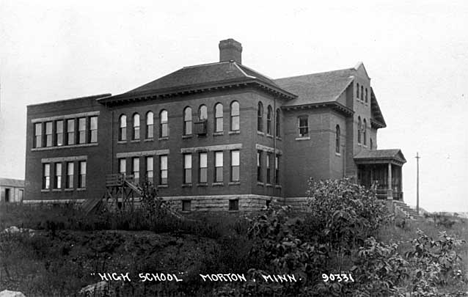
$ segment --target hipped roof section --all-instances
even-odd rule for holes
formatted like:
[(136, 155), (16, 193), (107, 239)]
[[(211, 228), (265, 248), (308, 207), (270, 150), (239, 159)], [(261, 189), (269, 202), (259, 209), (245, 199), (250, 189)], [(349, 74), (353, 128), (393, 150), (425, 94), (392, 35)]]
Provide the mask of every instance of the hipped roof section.
[(207, 64), (185, 67), (158, 79), (125, 93), (100, 100), (98, 101), (105, 104), (117, 104), (121, 102), (152, 99), (203, 92), (203, 91), (252, 85), (260, 88), (277, 96), (285, 98), (289, 100), (293, 99), (297, 96), (279, 87), (274, 81), (259, 73), (241, 64), (231, 61)]
[(393, 163), (401, 165), (407, 162), (401, 150), (399, 149), (387, 149), (385, 150), (364, 150), (357, 154), (354, 159), (357, 164), (380, 164)]

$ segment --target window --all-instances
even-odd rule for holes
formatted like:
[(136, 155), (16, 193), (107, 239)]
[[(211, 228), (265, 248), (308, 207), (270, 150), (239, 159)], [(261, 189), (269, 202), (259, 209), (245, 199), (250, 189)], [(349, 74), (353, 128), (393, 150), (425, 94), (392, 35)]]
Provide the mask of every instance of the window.
[(43, 166), (43, 174), (42, 189), (47, 190), (51, 189), (50, 188), (50, 164), (48, 163), (44, 163)]
[(361, 100), (364, 100), (364, 92), (362, 84), (361, 87)]
[(216, 152), (215, 153), (215, 177), (214, 181), (217, 182), (223, 182), (223, 151), (218, 151)]
[(231, 103), (231, 120), (230, 127), (231, 131), (238, 131), (240, 128), (240, 114), (239, 103), (236, 101), (235, 101)]
[(357, 99), (361, 98), (360, 97), (360, 85), (358, 84), (357, 83), (356, 94)]
[(340, 152), (340, 137), (341, 135), (340, 130), (340, 126), (338, 125), (336, 125), (336, 137), (335, 148), (335, 152), (339, 154)]
[(279, 166), (279, 160), (280, 162), (279, 158), (281, 158), (277, 155), (276, 154), (275, 161), (275, 179), (276, 184), (279, 184), (280, 183)]
[(89, 138), (89, 142), (93, 143), (97, 143), (98, 133), (97, 134), (98, 124), (98, 120), (97, 116), (94, 116), (90, 117), (90, 123)]
[(207, 183), (208, 179), (207, 176), (207, 172), (208, 168), (207, 161), (208, 154), (205, 152), (201, 152), (199, 155), (199, 165), (200, 163), (199, 170), (199, 182), (202, 183)]
[(363, 144), (366, 145), (367, 145), (367, 123), (366, 119), (364, 119), (363, 124), (362, 130), (363, 134)]
[(34, 141), (34, 147), (37, 148), (42, 147), (42, 123), (35, 123), (34, 126), (34, 136), (35, 134)]
[(264, 131), (263, 130), (263, 105), (260, 101), (258, 104), (257, 125), (257, 130), (260, 132)]
[(62, 187), (62, 164), (60, 163), (55, 163), (55, 171), (54, 188), (57, 189), (61, 189)]
[(146, 156), (146, 178), (147, 182), (153, 183), (154, 174), (153, 169), (154, 159), (152, 156), (148, 156), (147, 158)]
[(272, 108), (271, 106), (268, 106), (267, 115), (267, 133), (268, 135), (272, 135), (272, 115), (273, 117), (272, 112), (273, 114)]
[(187, 211), (185, 212), (191, 211), (191, 200), (182, 200), (182, 211)]
[(239, 210), (239, 199), (231, 199), (233, 200), (229, 200), (229, 210), (231, 211), (235, 211)]
[(373, 141), (371, 137), (370, 139), (370, 148), (372, 151), (373, 147)]
[(72, 162), (67, 162), (67, 171), (66, 188), (68, 189), (72, 189), (74, 186), (74, 163)]
[(78, 188), (86, 188), (86, 161), (80, 161), (78, 170), (79, 168), (78, 183)]
[(150, 111), (146, 113), (146, 139), (153, 139), (154, 135), (154, 113)]
[(184, 110), (184, 122), (183, 131), (183, 135), (191, 135), (192, 133), (192, 110), (190, 107), (186, 107)]
[(86, 142), (86, 118), (79, 118), (78, 121), (78, 143), (81, 144), (87, 143)]
[(45, 123), (46, 135), (46, 147), (51, 147), (53, 143), (52, 140), (52, 122), (47, 122)]
[(365, 92), (365, 103), (368, 103), (368, 90), (366, 87)]
[(132, 159), (132, 173), (134, 180), (135, 184), (139, 184), (140, 178), (140, 161), (139, 157), (135, 157), (133, 158)]
[(168, 183), (168, 156), (166, 155), (161, 155), (160, 158), (160, 172), (159, 181), (160, 185), (167, 185)]
[(262, 151), (258, 150), (260, 151), (257, 151), (257, 180), (258, 182), (262, 182), (263, 181), (262, 176)]
[(123, 175), (124, 177), (126, 174), (126, 159), (124, 158), (120, 158), (118, 162), (119, 162), (118, 166), (119, 173)]
[(307, 137), (309, 136), (308, 125), (308, 117), (306, 116), (302, 116), (298, 118), (298, 122), (299, 134), (300, 137)]
[(205, 105), (201, 105), (199, 108), (199, 121), (206, 121), (208, 118), (207, 111), (207, 107)]
[(127, 119), (126, 115), (121, 115), (119, 121), (119, 141), (125, 141), (127, 138)]
[(58, 146), (62, 146), (64, 143), (63, 139), (64, 139), (64, 132), (63, 128), (64, 128), (63, 124), (64, 124), (63, 120), (58, 120), (60, 121), (56, 121), (56, 134), (55, 145)]
[(140, 115), (138, 114), (134, 114), (133, 117), (133, 132), (132, 139), (135, 140), (139, 140), (140, 138)]
[(169, 136), (168, 123), (168, 113), (166, 110), (162, 110), (160, 113), (160, 135), (159, 133), (160, 138), (168, 137)]
[(280, 137), (280, 109), (277, 109), (276, 114), (276, 121), (275, 123), (276, 127), (275, 131), (276, 129), (276, 137)]
[(215, 132), (223, 132), (223, 106), (221, 103), (217, 103), (215, 106)]
[(362, 124), (361, 119), (362, 118), (358, 117), (358, 125), (357, 129), (358, 139), (358, 144), (362, 143), (361, 142), (361, 136)]
[(271, 184), (271, 153), (267, 153), (266, 164), (266, 174), (267, 174), (266, 178), (266, 182), (267, 184)]
[(231, 152), (231, 182), (239, 182), (240, 180), (240, 151), (238, 150), (234, 150), (232, 151)]
[(183, 155), (184, 167), (184, 174), (183, 183), (186, 184), (191, 184), (192, 182), (192, 155), (190, 154), (185, 154)]
[(73, 119), (68, 119), (67, 122), (67, 145), (74, 145), (75, 143), (75, 120)]

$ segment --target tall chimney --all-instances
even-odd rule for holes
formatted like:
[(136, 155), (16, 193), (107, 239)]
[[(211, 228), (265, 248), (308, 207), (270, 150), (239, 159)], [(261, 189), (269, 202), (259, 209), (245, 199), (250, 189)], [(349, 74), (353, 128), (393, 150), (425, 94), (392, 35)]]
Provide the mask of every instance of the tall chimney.
[(220, 41), (219, 45), (220, 55), (220, 62), (224, 62), (233, 61), (237, 62), (238, 64), (242, 64), (242, 44), (233, 39), (226, 39), (228, 40), (224, 40)]

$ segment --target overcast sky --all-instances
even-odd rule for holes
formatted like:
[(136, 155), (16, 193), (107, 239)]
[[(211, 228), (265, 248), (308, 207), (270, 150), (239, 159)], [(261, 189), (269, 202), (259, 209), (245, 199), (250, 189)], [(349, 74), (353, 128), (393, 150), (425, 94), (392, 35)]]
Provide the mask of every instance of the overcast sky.
[(1, 86), (0, 129), (0, 176), (23, 179), (25, 174), (26, 105), (104, 93), (119, 94), (186, 66), (219, 61), (218, 44), (221, 39), (234, 38), (243, 44), (243, 64), (273, 78), (278, 78), (353, 67), (360, 61), (364, 62), (387, 125), (378, 132), (378, 148), (383, 149), (401, 148), (408, 162), (403, 166), (405, 201), (411, 205), (416, 205), (416, 152), (420, 153), (420, 205), (430, 211), (468, 211), (468, 144), (467, 140), (468, 52), (468, 1), (423, 0), (419, 1), (269, 1), (73, 1), (14, 1), (0, 0), (0, 82)]

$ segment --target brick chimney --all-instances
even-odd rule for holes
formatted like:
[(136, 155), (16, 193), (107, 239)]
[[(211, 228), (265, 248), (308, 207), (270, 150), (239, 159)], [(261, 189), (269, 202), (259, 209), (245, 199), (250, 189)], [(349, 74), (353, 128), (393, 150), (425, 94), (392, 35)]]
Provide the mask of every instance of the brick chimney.
[(242, 44), (233, 39), (227, 39), (225, 40), (220, 41), (219, 45), (220, 55), (220, 62), (224, 62), (233, 61), (237, 62), (238, 64), (242, 64)]

